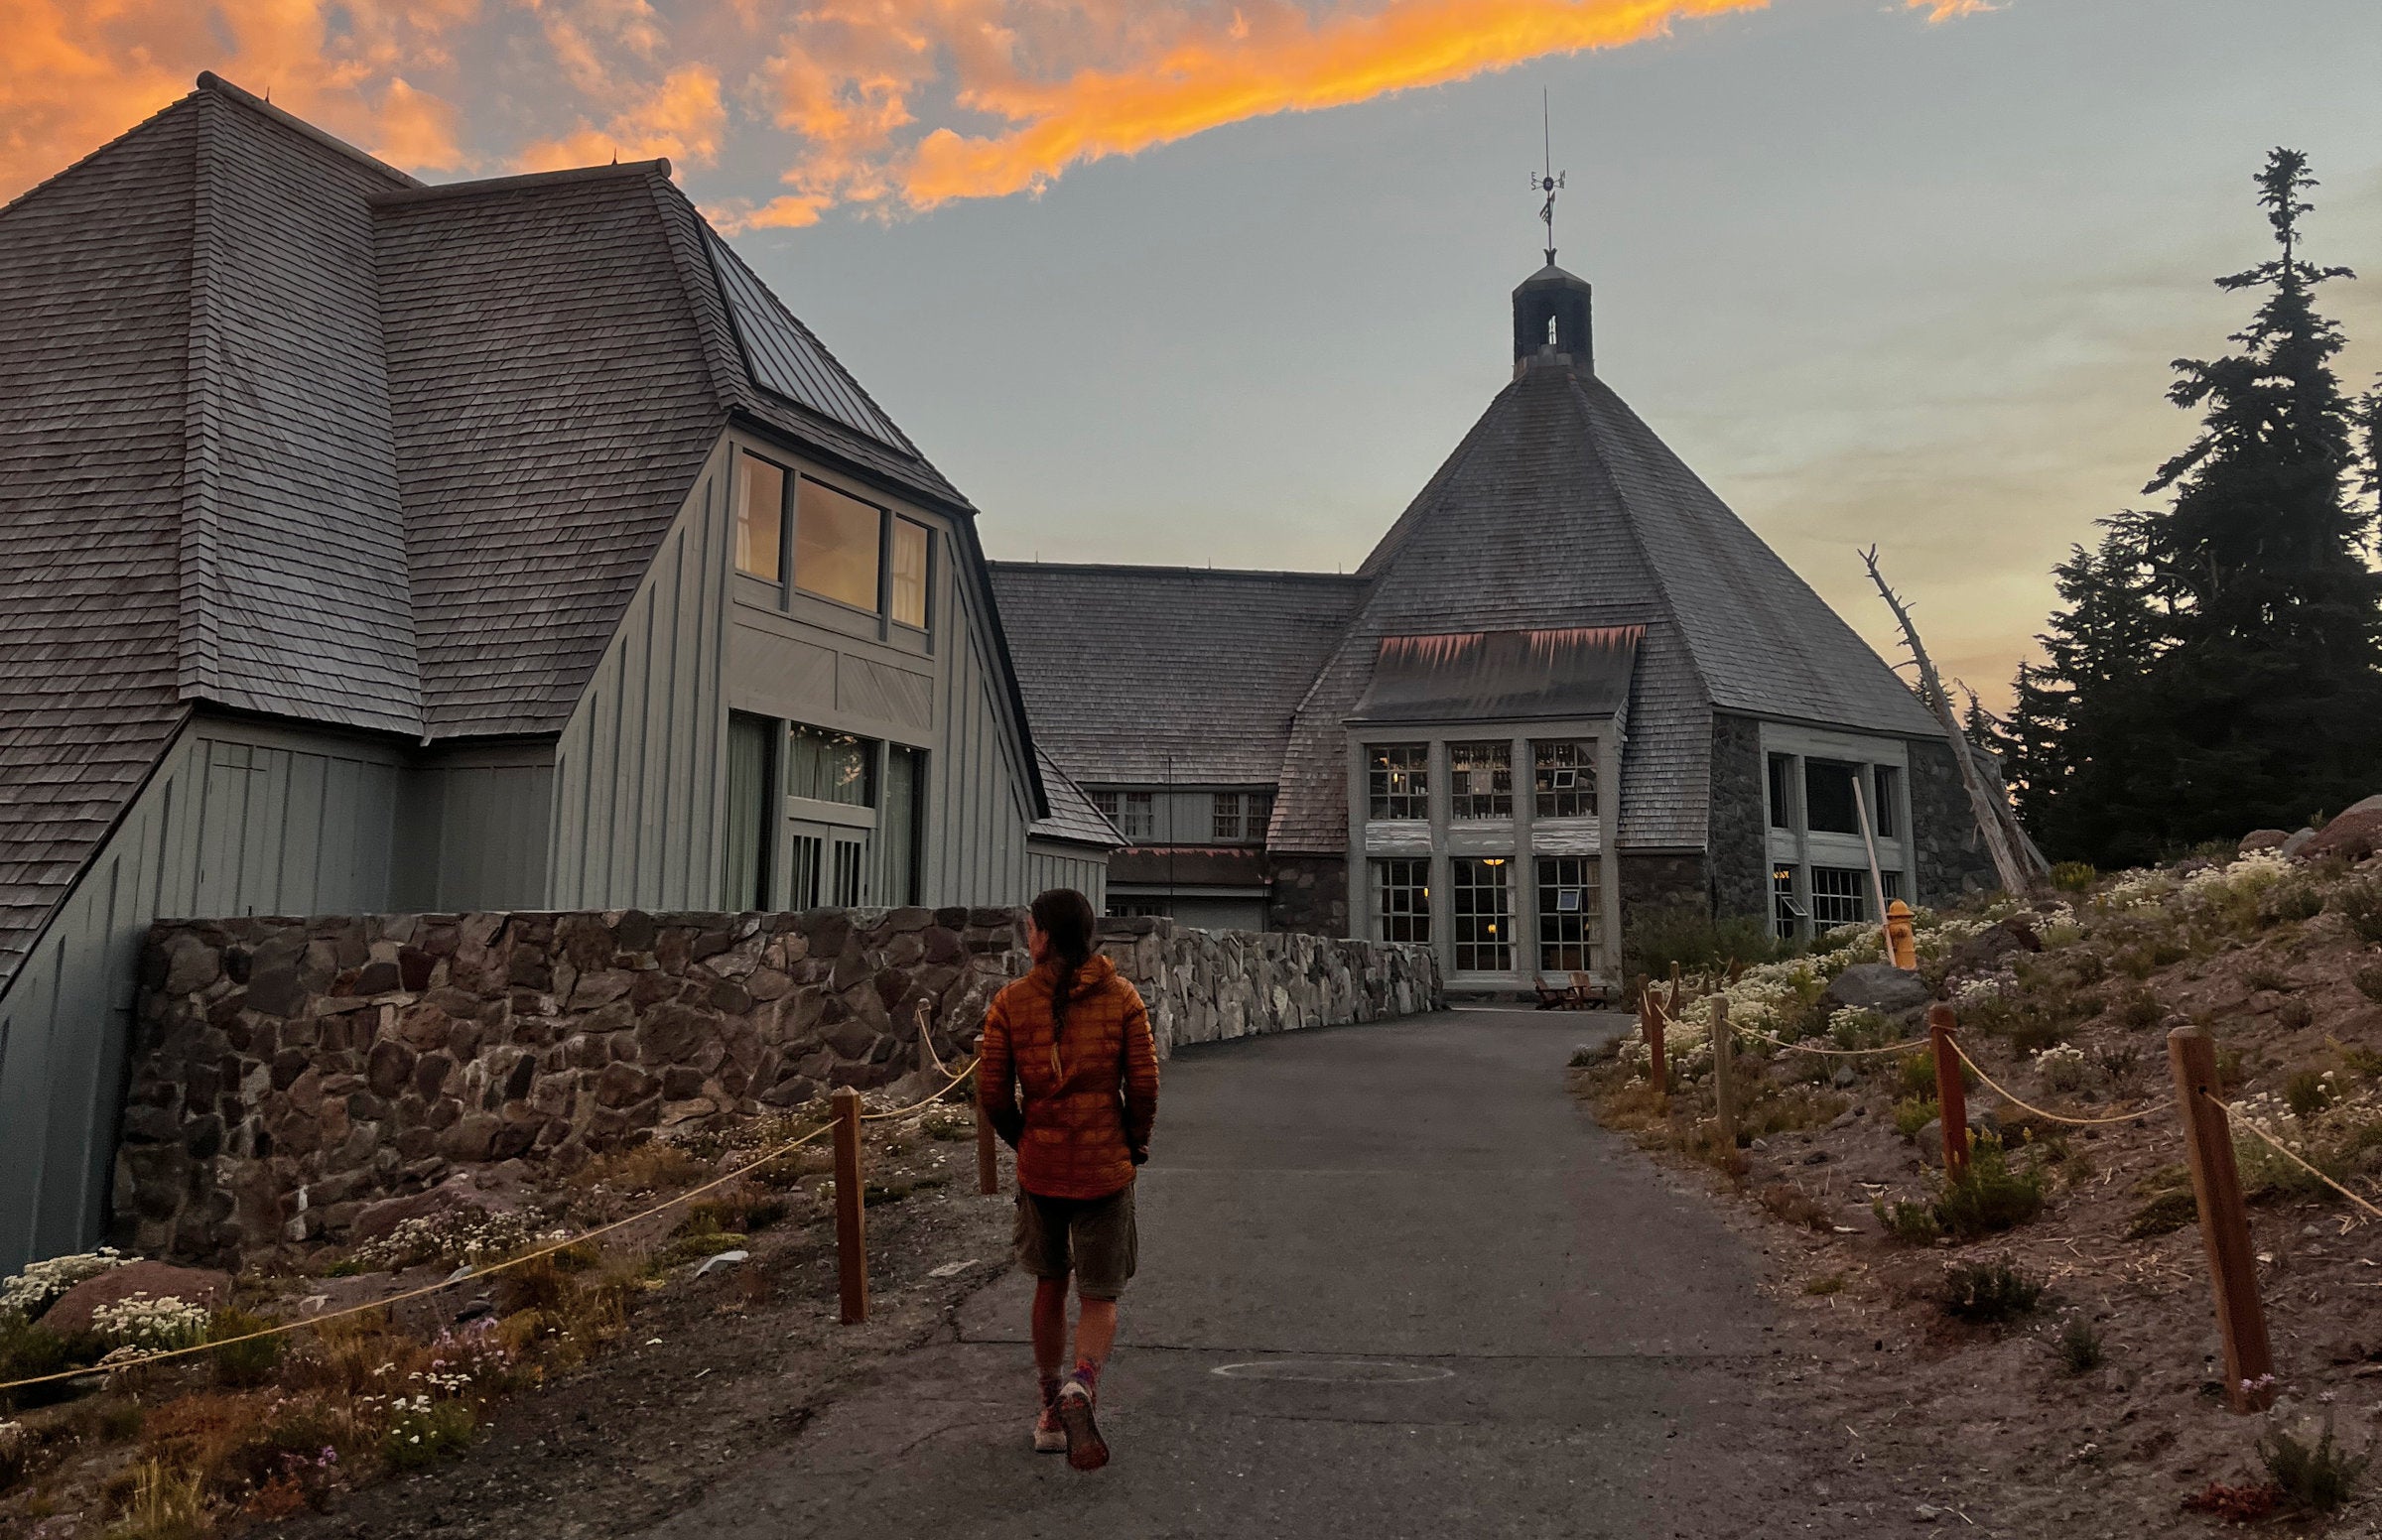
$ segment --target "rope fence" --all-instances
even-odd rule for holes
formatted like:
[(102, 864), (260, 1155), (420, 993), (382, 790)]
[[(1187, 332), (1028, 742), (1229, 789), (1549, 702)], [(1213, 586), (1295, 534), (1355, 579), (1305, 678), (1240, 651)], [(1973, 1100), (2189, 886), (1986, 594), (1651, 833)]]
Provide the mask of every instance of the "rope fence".
[[(667, 1212), (754, 1172), (836, 1130), (833, 1119), (776, 1146), (723, 1174), (636, 1213), (496, 1262), (463, 1269), (443, 1280), (343, 1309), (301, 1318), (240, 1335), (180, 1348), (162, 1349), (128, 1358), (0, 1383), (0, 1392), (104, 1373), (109, 1374), (214, 1351), (234, 1345), (293, 1334), (425, 1298), (563, 1252)], [(934, 1104), (975, 1070), (973, 1061), (956, 1072), (946, 1070), (945, 1084), (923, 1098), (904, 1106), (862, 1114), (861, 1121), (876, 1121), (906, 1115)]]
[(2197, 1092), (2222, 1111), (2232, 1127), (2246, 1130), (2285, 1158), (2363, 1210), (2373, 1218), (2382, 1219), (2382, 1209), (2310, 1163), (2253, 1121), (2243, 1116), (2230, 1104), (2203, 1090)]
[(2084, 1127), (2134, 1122), (2151, 1115), (2155, 1108), (2147, 1107), (2109, 1116), (2077, 1117), (2050, 1111), (2026, 1101), (2009, 1091), (1985, 1072), (1953, 1037), (1951, 1045), (1961, 1062), (1978, 1077), (1979, 1081), (2005, 1099), (2031, 1114), (2060, 1124)]

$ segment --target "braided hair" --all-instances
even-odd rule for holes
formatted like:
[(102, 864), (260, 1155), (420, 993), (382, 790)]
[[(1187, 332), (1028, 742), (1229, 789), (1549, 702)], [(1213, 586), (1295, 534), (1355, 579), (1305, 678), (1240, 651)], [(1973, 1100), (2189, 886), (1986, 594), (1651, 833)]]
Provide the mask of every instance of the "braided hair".
[(1059, 888), (1040, 893), (1028, 908), (1035, 925), (1049, 941), (1057, 972), (1052, 995), (1053, 1038), (1051, 1044), (1053, 1073), (1065, 1079), (1058, 1049), (1064, 1034), (1067, 1007), (1079, 980), (1080, 969), (1091, 960), (1098, 922), (1089, 899), (1078, 890)]

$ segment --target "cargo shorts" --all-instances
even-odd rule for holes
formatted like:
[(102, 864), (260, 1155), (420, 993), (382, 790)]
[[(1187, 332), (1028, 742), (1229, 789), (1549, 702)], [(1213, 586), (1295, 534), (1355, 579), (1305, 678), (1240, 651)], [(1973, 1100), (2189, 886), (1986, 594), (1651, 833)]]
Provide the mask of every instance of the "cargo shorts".
[(1115, 1302), (1136, 1269), (1137, 1245), (1132, 1183), (1114, 1194), (1090, 1200), (1043, 1197), (1019, 1190), (1012, 1242), (1017, 1265), (1040, 1280), (1064, 1280), (1073, 1271), (1082, 1298)]

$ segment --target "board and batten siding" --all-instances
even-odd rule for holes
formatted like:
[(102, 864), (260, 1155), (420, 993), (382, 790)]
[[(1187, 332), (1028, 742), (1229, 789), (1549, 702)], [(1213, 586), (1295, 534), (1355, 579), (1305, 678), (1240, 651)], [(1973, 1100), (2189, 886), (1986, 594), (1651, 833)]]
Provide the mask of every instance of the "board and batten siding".
[(1073, 888), (1085, 894), (1097, 912), (1105, 912), (1107, 902), (1108, 852), (1054, 841), (1034, 839), (1027, 844), (1025, 899), (1052, 888)]
[[(963, 578), (961, 538), (948, 518), (806, 462), (802, 455), (732, 430), (705, 466), (559, 739), (553, 774), (550, 908), (711, 909), (727, 904), (728, 717), (730, 709), (920, 748), (928, 755), (918, 897), (927, 905), (1019, 903), (1034, 891), (1026, 846), (1034, 814), (1021, 734), (1011, 720), (993, 653), (983, 585)], [(891, 640), (860, 611), (842, 611), (799, 593), (762, 602), (774, 590), (732, 573), (736, 453), (742, 448), (930, 527), (936, 538), (928, 639)], [(871, 840), (870, 898), (895, 891), (886, 840)], [(775, 880), (783, 884), (790, 851), (783, 818), (775, 820)], [(1074, 886), (1090, 880), (1073, 859)]]
[(722, 694), (728, 609), (729, 446), (725, 439), (710, 456), (562, 733), (554, 757), (548, 907), (561, 910), (622, 908), (692, 910), (718, 907), (724, 884), (722, 815), (727, 710)]
[(397, 811), (407, 776), (402, 749), (362, 739), (200, 717), (188, 722), (117, 829), (67, 895), (0, 999), (0, 1119), (11, 1164), (23, 1162), (0, 1187), (0, 1271), (94, 1243), (104, 1219), (132, 1026), (139, 949), (153, 919), (377, 911), (390, 906)]

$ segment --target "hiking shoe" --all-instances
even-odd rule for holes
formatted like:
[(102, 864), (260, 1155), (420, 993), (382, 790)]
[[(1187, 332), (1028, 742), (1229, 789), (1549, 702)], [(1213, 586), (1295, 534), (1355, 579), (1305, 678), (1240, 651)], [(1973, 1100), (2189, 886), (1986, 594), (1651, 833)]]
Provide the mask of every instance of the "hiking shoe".
[(1062, 1388), (1055, 1405), (1056, 1417), (1063, 1431), (1069, 1464), (1075, 1470), (1088, 1472), (1100, 1469), (1108, 1463), (1109, 1451), (1097, 1428), (1094, 1414), (1096, 1397), (1080, 1378), (1072, 1378)]
[(1054, 1406), (1045, 1406), (1039, 1414), (1033, 1429), (1033, 1449), (1038, 1454), (1063, 1453), (1068, 1450), (1068, 1437), (1060, 1422)]

